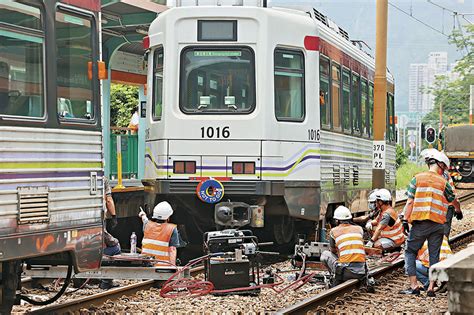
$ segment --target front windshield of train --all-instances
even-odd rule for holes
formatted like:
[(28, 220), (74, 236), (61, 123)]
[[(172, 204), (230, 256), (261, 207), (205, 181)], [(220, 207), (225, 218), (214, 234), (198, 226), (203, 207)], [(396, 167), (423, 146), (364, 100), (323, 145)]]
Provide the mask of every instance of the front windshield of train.
[(255, 105), (255, 83), (254, 56), (252, 51), (248, 48), (222, 48), (218, 49), (206, 48), (194, 48), (186, 48), (182, 55), (181, 64), (181, 76), (180, 105), (183, 112), (196, 114), (203, 113), (247, 113), (252, 111)]

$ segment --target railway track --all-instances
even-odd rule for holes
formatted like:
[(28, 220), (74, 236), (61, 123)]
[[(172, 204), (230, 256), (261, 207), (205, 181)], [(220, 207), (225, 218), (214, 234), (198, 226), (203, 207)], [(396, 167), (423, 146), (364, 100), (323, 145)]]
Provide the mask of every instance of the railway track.
[[(309, 313), (322, 314), (335, 312), (336, 308), (344, 303), (351, 300), (355, 289), (360, 292), (359, 285), (360, 285), (359, 280), (349, 280), (344, 283), (314, 296), (310, 298), (306, 299), (286, 308), (282, 309), (277, 312), (279, 314), (304, 314)], [(370, 271), (370, 273), (374, 278), (379, 279), (385, 277), (384, 281), (389, 281), (390, 277), (396, 276), (397, 271), (404, 266), (404, 260), (399, 260), (390, 265), (378, 267)], [(458, 234), (450, 239), (450, 244), (453, 249), (461, 245), (468, 243), (474, 239), (474, 229)], [(474, 193), (467, 193), (459, 197), (459, 201), (462, 203), (474, 198)], [(396, 201), (396, 207), (403, 207), (407, 199)], [(361, 292), (365, 292), (363, 288)]]
[[(117, 299), (124, 295), (127, 296), (132, 295), (139, 291), (149, 289), (155, 287), (159, 284), (159, 281), (153, 280), (147, 280), (142, 282), (129, 285), (112, 289), (99, 293), (58, 304), (49, 305), (44, 307), (34, 309), (28, 312), (28, 314), (33, 314), (37, 315), (44, 314), (62, 314), (80, 311), (81, 309), (88, 308), (93, 305), (99, 305), (109, 300)], [(203, 267), (201, 265), (190, 270), (191, 276), (195, 276), (203, 271)]]
[[(130, 296), (139, 291), (148, 290), (158, 284), (153, 280), (149, 280), (117, 288), (58, 304), (51, 305), (44, 307), (32, 309), (29, 314), (60, 314), (80, 311), (82, 309), (90, 309), (92, 305), (97, 306), (101, 305), (107, 301), (113, 301), (125, 296)], [(277, 311), (278, 313), (291, 314), (297, 314), (320, 307), (325, 305), (329, 305), (338, 298), (358, 288), (359, 285), (357, 280), (351, 280), (329, 290), (324, 290), (320, 293), (304, 300), (287, 308)], [(403, 261), (397, 261), (394, 265), (377, 267), (370, 272), (377, 278), (388, 274), (394, 270), (403, 266)], [(474, 192), (460, 197), (460, 202), (465, 202), (470, 199), (474, 198)], [(191, 275), (194, 276), (198, 274), (202, 271), (202, 267), (191, 269)], [(399, 209), (403, 207), (407, 199), (397, 201), (395, 206)], [(466, 237), (467, 233), (455, 237), (453, 241)], [(469, 233), (474, 234), (472, 230)]]

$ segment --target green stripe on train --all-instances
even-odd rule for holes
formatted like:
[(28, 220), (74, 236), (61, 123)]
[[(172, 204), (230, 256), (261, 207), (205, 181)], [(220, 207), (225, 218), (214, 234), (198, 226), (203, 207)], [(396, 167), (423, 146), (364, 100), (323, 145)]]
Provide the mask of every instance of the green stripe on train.
[(85, 168), (83, 169), (90, 168), (102, 168), (102, 162), (59, 162), (51, 161), (29, 162), (24, 162), (21, 161), (17, 162), (0, 162), (0, 169), (23, 169), (46, 168)]

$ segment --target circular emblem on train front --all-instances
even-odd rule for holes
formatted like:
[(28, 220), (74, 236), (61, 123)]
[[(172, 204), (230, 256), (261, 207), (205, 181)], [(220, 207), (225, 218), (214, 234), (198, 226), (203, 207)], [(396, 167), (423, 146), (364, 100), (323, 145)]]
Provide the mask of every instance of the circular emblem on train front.
[(224, 187), (222, 183), (217, 180), (211, 178), (211, 179), (206, 180), (199, 183), (196, 189), (196, 193), (199, 199), (204, 202), (211, 204), (217, 203), (223, 198), (224, 194)]

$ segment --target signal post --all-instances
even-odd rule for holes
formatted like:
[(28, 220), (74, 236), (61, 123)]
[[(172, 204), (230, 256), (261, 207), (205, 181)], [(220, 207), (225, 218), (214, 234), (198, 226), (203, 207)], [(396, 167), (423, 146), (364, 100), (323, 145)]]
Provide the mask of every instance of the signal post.
[(376, 45), (375, 66), (374, 89), (374, 130), (373, 159), (372, 184), (373, 188), (381, 188), (385, 187), (385, 158), (386, 144), (385, 140), (386, 120), (386, 109), (387, 87), (386, 74), (387, 64), (386, 59), (387, 49), (387, 35), (388, 13), (388, 0), (376, 0)]

